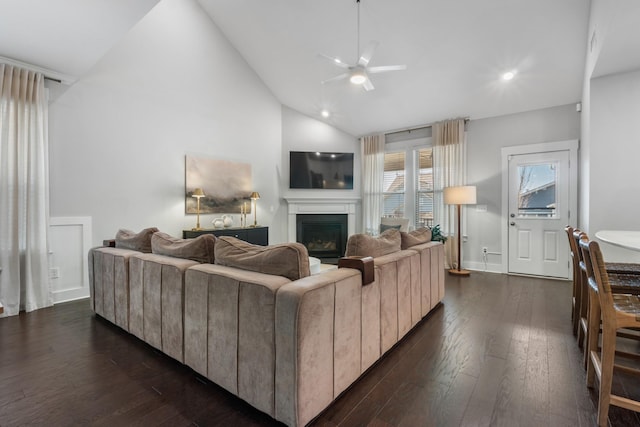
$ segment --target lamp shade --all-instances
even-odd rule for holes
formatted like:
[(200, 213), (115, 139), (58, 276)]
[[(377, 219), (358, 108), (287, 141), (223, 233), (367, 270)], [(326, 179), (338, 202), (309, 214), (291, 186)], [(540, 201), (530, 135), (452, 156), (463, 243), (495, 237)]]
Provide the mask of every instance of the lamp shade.
[(193, 197), (198, 198), (206, 196), (201, 188), (197, 188), (193, 191), (192, 196)]
[(444, 203), (451, 205), (457, 205), (476, 204), (476, 186), (455, 186), (453, 187), (448, 187), (444, 188)]
[(250, 196), (250, 198), (255, 200), (256, 199), (260, 199), (260, 194), (257, 192), (252, 192)]

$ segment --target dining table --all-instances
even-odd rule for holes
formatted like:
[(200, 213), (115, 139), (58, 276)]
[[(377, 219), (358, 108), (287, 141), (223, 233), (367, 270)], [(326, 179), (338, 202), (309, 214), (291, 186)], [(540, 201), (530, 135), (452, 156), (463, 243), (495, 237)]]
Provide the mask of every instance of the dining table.
[(636, 251), (640, 251), (640, 231), (634, 230), (602, 230), (595, 233), (595, 237), (604, 242), (616, 246)]

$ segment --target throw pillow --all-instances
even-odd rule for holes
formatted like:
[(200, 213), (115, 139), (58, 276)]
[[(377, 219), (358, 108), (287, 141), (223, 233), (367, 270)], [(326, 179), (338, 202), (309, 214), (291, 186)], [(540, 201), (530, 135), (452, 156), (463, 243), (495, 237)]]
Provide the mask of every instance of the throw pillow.
[(309, 258), (307, 248), (300, 243), (287, 243), (268, 246), (254, 245), (236, 238), (227, 236), (223, 236), (218, 238), (215, 248), (215, 263), (247, 270), (286, 277), (291, 280), (296, 280), (310, 275)]
[(380, 223), (379, 232), (382, 233), (387, 230), (391, 229), (395, 229), (399, 230), (401, 229), (401, 225), (400, 224), (396, 225), (389, 225)]
[(131, 230), (123, 229), (118, 230), (115, 239), (115, 247), (118, 248), (133, 250), (146, 253), (151, 253), (151, 237), (158, 230), (155, 226), (150, 228), (147, 228), (137, 233)]
[(409, 232), (401, 232), (401, 247), (403, 250), (413, 246), (429, 242), (431, 241), (432, 234), (431, 233), (431, 229), (425, 227)]
[(399, 229), (392, 228), (383, 232), (377, 237), (370, 236), (365, 234), (356, 234), (349, 237), (346, 250), (345, 256), (370, 256), (374, 258), (401, 250), (401, 238)]
[(156, 254), (192, 260), (201, 263), (214, 263), (215, 259), (215, 249), (216, 237), (211, 234), (203, 234), (195, 238), (189, 239), (181, 239), (173, 237), (165, 233), (157, 232), (152, 235), (151, 242), (152, 252)]

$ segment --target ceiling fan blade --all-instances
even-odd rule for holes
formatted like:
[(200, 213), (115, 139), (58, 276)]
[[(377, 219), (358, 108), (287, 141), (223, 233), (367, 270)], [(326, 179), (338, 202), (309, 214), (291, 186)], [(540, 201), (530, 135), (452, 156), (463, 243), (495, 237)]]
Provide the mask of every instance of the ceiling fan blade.
[(344, 73), (339, 75), (323, 81), (320, 83), (323, 84), (330, 83), (336, 81), (344, 79), (350, 76), (350, 74), (348, 73)]
[(319, 54), (318, 56), (330, 61), (335, 65), (339, 67), (347, 69), (349, 68), (349, 64), (343, 63), (340, 59), (336, 57), (332, 57), (324, 54)]
[(408, 66), (404, 65), (392, 65), (388, 66), (383, 66), (371, 67), (367, 68), (367, 72), (370, 73), (378, 73), (390, 71), (397, 71), (406, 70)]
[(364, 50), (358, 59), (358, 65), (365, 67), (367, 66), (374, 54), (379, 44), (379, 42), (375, 41), (371, 41), (368, 45)]
[(366, 91), (370, 91), (375, 89), (375, 88), (372, 83), (370, 79), (368, 77), (362, 86), (365, 90)]

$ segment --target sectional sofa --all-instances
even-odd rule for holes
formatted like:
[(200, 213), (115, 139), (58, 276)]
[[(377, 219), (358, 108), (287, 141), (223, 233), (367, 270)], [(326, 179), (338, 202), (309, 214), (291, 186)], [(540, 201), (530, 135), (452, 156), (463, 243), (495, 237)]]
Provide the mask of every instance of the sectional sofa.
[(444, 251), (441, 242), (432, 242), (427, 228), (404, 234), (393, 228), (376, 238), (364, 235), (354, 235), (349, 238), (346, 255), (359, 259), (372, 256), (373, 282), (363, 285), (363, 272), (353, 268), (340, 268), (310, 275), (307, 249), (299, 243), (264, 246), (252, 245), (234, 238), (204, 235), (194, 239), (176, 239), (151, 228), (136, 234), (121, 230), (115, 238), (115, 247), (95, 247), (89, 251), (91, 307), (99, 315), (131, 333), (288, 426), (301, 426), (309, 423), (389, 350), (444, 298)]

